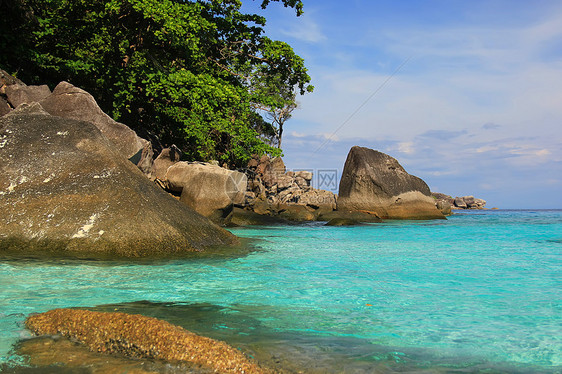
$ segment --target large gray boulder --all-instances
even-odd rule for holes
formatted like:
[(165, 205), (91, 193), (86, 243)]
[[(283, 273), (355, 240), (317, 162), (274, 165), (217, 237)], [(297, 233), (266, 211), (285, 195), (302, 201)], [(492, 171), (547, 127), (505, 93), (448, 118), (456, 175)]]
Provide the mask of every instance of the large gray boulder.
[(353, 146), (349, 152), (341, 178), (337, 203), (337, 209), (343, 211), (356, 211), (361, 210), (374, 212), (383, 219), (428, 219), (445, 218), (443, 214), (437, 209), (429, 188), (423, 180), (407, 173), (397, 160), (383, 153), (363, 147)]
[(247, 176), (243, 173), (232, 171), (209, 163), (179, 161), (167, 169), (165, 180), (168, 188), (173, 191), (181, 192), (180, 200), (196, 211), (218, 223), (225, 223), (230, 215), (235, 204), (242, 204), (245, 199), (245, 194), (247, 187)]
[(132, 257), (176, 254), (201, 250), (209, 246), (235, 243), (237, 238), (176, 200), (147, 179), (138, 169), (117, 151), (92, 123), (51, 116), (36, 103), (29, 106), (23, 106), (0, 119), (0, 211), (0, 251), (11, 251), (24, 254), (31, 252), (93, 253), (97, 255), (124, 256)]
[(87, 92), (67, 82), (61, 82), (56, 86), (51, 95), (40, 101), (41, 106), (51, 115), (93, 123), (103, 134), (105, 137), (111, 141), (119, 152), (128, 159), (137, 158), (139, 162), (147, 141), (137, 136), (135, 132), (127, 126), (114, 120), (102, 111), (92, 96)]

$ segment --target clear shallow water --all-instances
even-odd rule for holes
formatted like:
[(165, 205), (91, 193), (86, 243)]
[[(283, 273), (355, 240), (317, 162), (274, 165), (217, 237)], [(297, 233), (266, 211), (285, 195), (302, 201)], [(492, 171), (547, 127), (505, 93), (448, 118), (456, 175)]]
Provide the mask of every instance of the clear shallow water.
[(259, 239), (256, 251), (241, 257), (214, 257), (148, 262), (134, 264), (122, 262), (14, 260), (5, 258), (0, 264), (0, 361), (19, 360), (12, 350), (13, 343), (28, 335), (21, 325), (27, 315), (59, 307), (96, 307), (101, 310), (119, 310), (156, 316), (209, 336), (224, 340), (274, 365), (321, 372), (415, 371), (424, 370), (475, 372), (562, 372), (562, 211), (479, 211), (458, 214), (445, 221), (401, 221), (353, 227), (325, 227), (318, 224), (232, 229), (237, 236)]

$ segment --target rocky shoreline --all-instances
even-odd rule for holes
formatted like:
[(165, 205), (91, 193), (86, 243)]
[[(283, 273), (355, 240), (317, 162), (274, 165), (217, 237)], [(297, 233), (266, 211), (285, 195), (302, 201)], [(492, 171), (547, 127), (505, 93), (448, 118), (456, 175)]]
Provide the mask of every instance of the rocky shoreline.
[[(0, 188), (8, 213), (11, 206), (17, 206), (18, 214), (14, 210), (4, 221), (9, 229), (0, 231), (0, 248), (13, 249), (25, 243), (30, 249), (67, 251), (77, 247), (89, 247), (95, 252), (110, 252), (133, 257), (146, 255), (146, 242), (159, 253), (172, 253), (234, 243), (234, 237), (215, 226), (236, 226), (311, 221), (325, 221), (335, 225), (381, 222), (386, 219), (443, 219), (457, 209), (485, 209), (486, 201), (472, 196), (454, 197), (440, 193), (432, 193), (424, 181), (407, 173), (397, 160), (381, 152), (363, 147), (352, 147), (345, 163), (338, 194), (311, 187), (312, 171), (288, 171), (280, 157), (254, 156), (243, 169), (231, 170), (219, 166), (217, 162), (181, 161), (181, 151), (173, 145), (156, 154), (150, 142), (141, 138), (126, 125), (115, 121), (103, 112), (89, 93), (63, 81), (51, 92), (47, 86), (28, 86), (0, 69), (0, 153), (8, 162), (3, 165), (5, 179)], [(70, 199), (62, 215), (61, 203), (49, 202), (57, 193), (59, 200)], [(62, 229), (56, 218), (67, 223), (74, 221), (76, 227)], [(80, 188), (61, 194), (66, 188), (79, 185), (81, 179)], [(155, 191), (164, 191), (176, 201), (161, 199), (166, 195)], [(50, 196), (42, 203), (36, 202), (44, 195)], [(27, 222), (18, 221), (17, 216), (26, 216)], [(51, 128), (59, 128), (53, 135), (48, 135)], [(89, 202), (98, 201), (89, 207), (85, 200), (86, 195)], [(120, 212), (111, 212), (117, 206), (123, 207)], [(146, 234), (140, 241), (138, 232)], [(110, 223), (104, 221), (111, 215)]]
[[(228, 244), (234, 240), (210, 222), (221, 226), (281, 223), (291, 221), (332, 221), (339, 225), (363, 222), (380, 222), (385, 219), (443, 219), (455, 209), (484, 209), (486, 201), (469, 196), (453, 198), (447, 195), (431, 192), (424, 181), (407, 173), (397, 160), (383, 153), (363, 147), (354, 147), (350, 150), (343, 171), (338, 193), (312, 188), (313, 173), (309, 171), (287, 171), (282, 159), (256, 155), (243, 170), (229, 170), (213, 162), (197, 162), (181, 161), (181, 151), (173, 145), (162, 150), (157, 156), (150, 142), (141, 138), (126, 125), (113, 120), (102, 111), (90, 94), (66, 82), (62, 82), (51, 92), (47, 86), (28, 86), (0, 69), (0, 126), (3, 158), (10, 161), (3, 167), (7, 176), (0, 192), (3, 196), (14, 198), (11, 204), (19, 204), (18, 209), (27, 217), (47, 216), (46, 222), (29, 222), (24, 230), (13, 214), (8, 220), (12, 229), (0, 233), (1, 246), (5, 248), (7, 242), (23, 243), (44, 247), (47, 240), (60, 241), (55, 247), (68, 249), (76, 235), (99, 246), (114, 230), (103, 224), (107, 209), (119, 204), (126, 209), (114, 214), (114, 221), (128, 222), (133, 226), (144, 217), (152, 217), (130, 232), (146, 232), (145, 242), (154, 242), (153, 238), (159, 238), (155, 246), (176, 241), (177, 245), (162, 252), (175, 252), (183, 245), (198, 251), (206, 246)], [(47, 196), (77, 183), (69, 180), (83, 179), (82, 188), (71, 191), (76, 207), (67, 211), (83, 211), (82, 215), (71, 218), (83, 224), (72, 233), (46, 227), (37, 232), (32, 228), (50, 221), (61, 208), (46, 201), (41, 210), (38, 203), (30, 204), (39, 189), (54, 184)], [(110, 203), (107, 196), (95, 195), (96, 188), (129, 194), (136, 186), (149, 185), (153, 187), (142, 187), (135, 198), (126, 204)], [(180, 241), (162, 233), (170, 232), (171, 220), (186, 214), (191, 217), (179, 220), (193, 223), (183, 226), (188, 236)], [(148, 212), (159, 205), (154, 186), (169, 193), (177, 201), (164, 203), (175, 207)], [(155, 227), (154, 235), (147, 229), (163, 211), (169, 212), (175, 209), (176, 213), (162, 219), (166, 229)], [(94, 196), (107, 202), (104, 206), (87, 207), (83, 196)], [(32, 169), (24, 160), (40, 149), (42, 157), (33, 159), (35, 174), (23, 170)], [(107, 245), (107, 250), (135, 256), (142, 255), (143, 250), (116, 250)], [(106, 187), (94, 187), (94, 178), (96, 183), (106, 181)], [(54, 136), (48, 134), (48, 128), (59, 128)], [(57, 157), (73, 152), (70, 160)], [(39, 210), (24, 212), (31, 204)], [(199, 234), (187, 227), (199, 226)], [(128, 242), (121, 232), (118, 241)], [(134, 206), (136, 219), (128, 213)], [(73, 144), (90, 144), (79, 149)], [(134, 173), (129, 178), (121, 179), (126, 173)], [(103, 162), (100, 149), (106, 149)], [(64, 181), (58, 177), (61, 173), (67, 175)], [(145, 181), (138, 181), (140, 175), (144, 175)], [(98, 233), (98, 237), (91, 238), (94, 231)], [(62, 215), (59, 219), (72, 221)]]
[[(66, 82), (62, 82), (51, 92), (47, 86), (28, 86), (0, 69), (0, 170), (4, 178), (0, 182), (0, 251), (27, 256), (31, 253), (68, 256), (80, 254), (93, 258), (116, 257), (133, 258), (178, 255), (219, 246), (234, 246), (240, 241), (222, 226), (264, 225), (308, 221), (323, 221), (330, 225), (339, 226), (381, 222), (386, 219), (444, 219), (454, 209), (482, 209), (487, 202), (469, 196), (458, 198), (432, 193), (424, 180), (407, 173), (397, 160), (388, 155), (368, 148), (354, 147), (350, 150), (343, 171), (338, 193), (312, 188), (313, 174), (309, 171), (287, 171), (283, 159), (255, 155), (242, 170), (228, 170), (215, 162), (181, 161), (181, 151), (175, 146), (163, 149), (156, 157), (152, 145), (124, 124), (116, 122), (102, 111), (90, 94)], [(214, 372), (266, 373), (271, 372), (224, 343), (199, 336), (164, 322), (142, 316), (63, 309), (29, 317), (26, 326), (37, 335), (60, 335), (79, 341), (92, 350), (174, 362), (187, 362)]]

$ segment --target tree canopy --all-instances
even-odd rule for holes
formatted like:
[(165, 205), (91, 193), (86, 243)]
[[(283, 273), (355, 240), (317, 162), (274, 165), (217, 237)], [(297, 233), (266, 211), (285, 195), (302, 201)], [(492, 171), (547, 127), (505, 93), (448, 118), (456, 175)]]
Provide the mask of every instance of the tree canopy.
[[(241, 0), (10, 0), (2, 6), (6, 11), (1, 27), (0, 42), (0, 65), (28, 83), (46, 83), (53, 86), (63, 79), (90, 92), (108, 114), (138, 131), (141, 135), (166, 145), (177, 144), (190, 159), (203, 160), (214, 159), (234, 165), (241, 165), (256, 153), (278, 155), (282, 151), (274, 146), (283, 133), (275, 114), (295, 105), (295, 95), (313, 91), (304, 62), (287, 43), (271, 40), (264, 33), (265, 18), (259, 15), (241, 13)], [(295, 9), (298, 16), (302, 13), (302, 0), (273, 0)], [(271, 0), (261, 0), (262, 9), (268, 6)]]

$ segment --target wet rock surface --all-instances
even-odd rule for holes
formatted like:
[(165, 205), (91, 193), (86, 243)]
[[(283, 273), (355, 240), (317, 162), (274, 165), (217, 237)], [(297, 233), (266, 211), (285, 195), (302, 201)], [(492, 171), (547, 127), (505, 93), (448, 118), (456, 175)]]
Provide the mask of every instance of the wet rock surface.
[(185, 373), (190, 371), (176, 367), (166, 368), (166, 364), (146, 360), (132, 359), (115, 355), (102, 355), (91, 351), (84, 345), (59, 336), (44, 336), (22, 341), (17, 345), (16, 352), (25, 358), (25, 367), (18, 367), (11, 370), (5, 370), (9, 373), (24, 373), (83, 374), (118, 374), (125, 373), (130, 374), (177, 373)]

